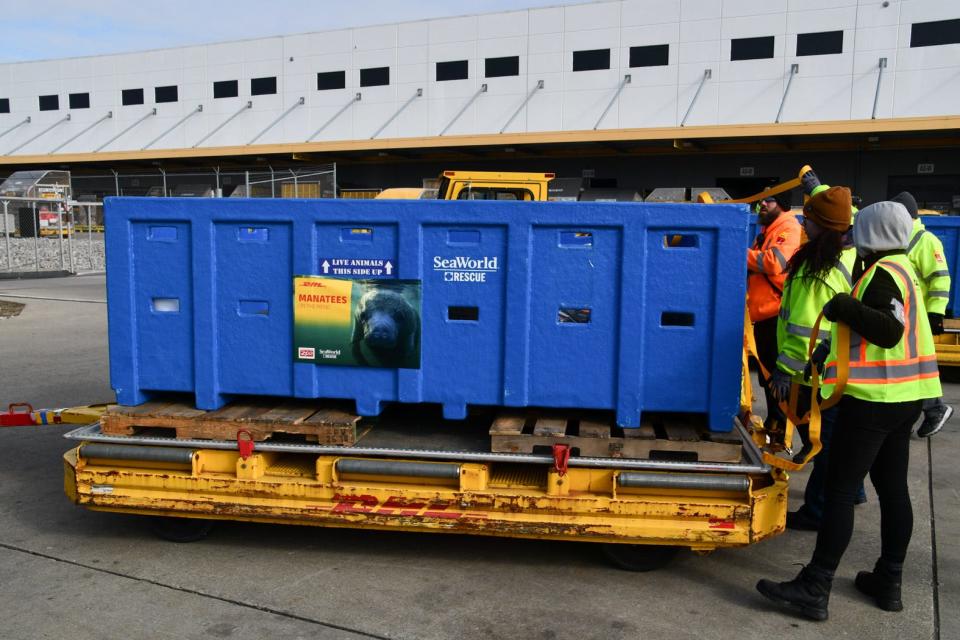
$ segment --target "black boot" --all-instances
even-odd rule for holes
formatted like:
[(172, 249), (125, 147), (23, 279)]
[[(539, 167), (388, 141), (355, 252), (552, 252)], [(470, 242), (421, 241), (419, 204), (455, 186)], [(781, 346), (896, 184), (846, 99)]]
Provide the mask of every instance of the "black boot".
[(806, 565), (794, 580), (779, 583), (764, 579), (757, 582), (757, 590), (767, 598), (779, 604), (784, 605), (811, 619), (821, 621), (827, 620), (829, 596), (832, 584), (833, 572), (811, 565)]
[(893, 563), (885, 561), (881, 558), (876, 563), (872, 572), (862, 571), (857, 574), (855, 584), (858, 590), (874, 599), (878, 607), (882, 610), (896, 612), (902, 611), (903, 607), (901, 597), (902, 573), (903, 563)]

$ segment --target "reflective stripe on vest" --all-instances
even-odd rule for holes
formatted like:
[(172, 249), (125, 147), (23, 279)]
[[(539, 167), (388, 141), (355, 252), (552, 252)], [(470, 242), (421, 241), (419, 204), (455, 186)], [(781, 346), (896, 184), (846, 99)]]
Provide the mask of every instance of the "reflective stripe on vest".
[[(882, 267), (892, 275), (903, 297), (903, 336), (896, 346), (885, 349), (872, 344), (851, 330), (849, 375), (845, 394), (869, 401), (900, 402), (940, 396), (941, 391), (934, 344), (927, 323), (919, 321), (926, 313), (905, 256), (897, 255), (881, 259), (868, 270), (853, 289), (853, 297), (860, 301), (864, 289), (875, 275), (877, 269)], [(824, 395), (829, 395), (837, 381), (837, 368), (836, 355), (834, 350), (830, 355), (824, 373)], [(837, 345), (836, 334), (832, 344)]]

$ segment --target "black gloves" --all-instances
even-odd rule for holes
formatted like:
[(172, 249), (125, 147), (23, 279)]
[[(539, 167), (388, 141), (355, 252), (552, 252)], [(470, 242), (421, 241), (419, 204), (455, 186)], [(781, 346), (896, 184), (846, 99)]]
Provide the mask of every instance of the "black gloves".
[(816, 366), (818, 371), (822, 373), (824, 364), (830, 352), (831, 344), (829, 340), (822, 340), (814, 350), (809, 360), (805, 366), (803, 373), (804, 380), (808, 382), (812, 375), (812, 367)]
[(944, 315), (936, 313), (928, 313), (928, 317), (932, 335), (940, 335), (944, 333), (944, 327), (943, 325)]
[(782, 402), (786, 402), (789, 399), (789, 395), (792, 382), (792, 376), (778, 369), (774, 370), (768, 383), (772, 395)]
[(801, 184), (805, 195), (810, 196), (815, 188), (821, 185), (821, 182), (816, 174), (811, 170), (801, 176)]

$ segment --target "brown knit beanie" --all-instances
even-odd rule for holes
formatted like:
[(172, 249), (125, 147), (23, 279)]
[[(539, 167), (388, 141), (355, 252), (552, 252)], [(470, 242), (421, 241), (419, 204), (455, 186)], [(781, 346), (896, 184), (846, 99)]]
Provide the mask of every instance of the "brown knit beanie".
[(803, 211), (804, 215), (822, 227), (840, 232), (844, 232), (850, 227), (852, 218), (852, 201), (851, 192), (847, 187), (833, 186), (811, 197), (804, 206)]

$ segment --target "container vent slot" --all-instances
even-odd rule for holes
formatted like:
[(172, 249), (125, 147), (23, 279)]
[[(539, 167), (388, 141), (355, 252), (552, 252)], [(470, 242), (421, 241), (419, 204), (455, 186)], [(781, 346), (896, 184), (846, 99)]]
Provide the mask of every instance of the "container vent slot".
[(475, 306), (448, 306), (448, 320), (455, 321), (478, 321), (479, 317), (479, 308)]
[(588, 324), (591, 320), (591, 308), (586, 308), (561, 307), (558, 312), (557, 322), (563, 324)]
[(179, 313), (180, 309), (180, 302), (178, 298), (158, 298), (156, 297), (152, 299), (151, 307), (153, 312), (158, 313)]
[(584, 231), (561, 231), (559, 243), (560, 247), (565, 248), (591, 248), (593, 245), (593, 236), (592, 232)]
[(664, 247), (669, 248), (682, 248), (699, 247), (699, 236), (695, 234), (668, 233), (664, 237)]
[(690, 327), (694, 326), (694, 314), (689, 312), (664, 311), (661, 315), (661, 326), (675, 326)]

